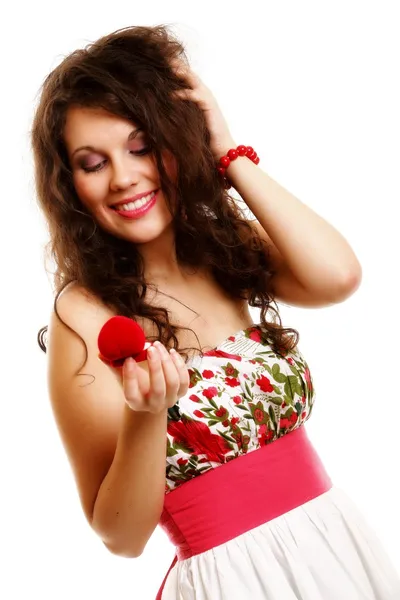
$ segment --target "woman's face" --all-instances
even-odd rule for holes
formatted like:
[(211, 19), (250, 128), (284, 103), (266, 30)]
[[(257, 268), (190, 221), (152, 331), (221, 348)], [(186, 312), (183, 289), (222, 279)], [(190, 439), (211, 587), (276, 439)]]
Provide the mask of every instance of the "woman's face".
[[(64, 132), (64, 138), (72, 171), (75, 188), (79, 198), (101, 228), (116, 236), (137, 244), (146, 244), (160, 237), (166, 230), (171, 228), (172, 216), (166, 204), (160, 185), (159, 175), (153, 156), (149, 151), (145, 134), (130, 121), (111, 114), (102, 109), (72, 107), (68, 110)], [(174, 159), (164, 157), (165, 166), (170, 178), (174, 172)]]

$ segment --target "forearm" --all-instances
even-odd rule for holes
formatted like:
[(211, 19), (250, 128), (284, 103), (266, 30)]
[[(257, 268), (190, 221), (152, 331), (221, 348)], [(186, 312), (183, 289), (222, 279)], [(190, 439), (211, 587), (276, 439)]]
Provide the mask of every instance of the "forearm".
[(359, 278), (361, 271), (360, 265), (351, 247), (342, 235), (329, 223), (271, 178), (250, 160), (239, 159), (232, 162), (228, 170), (229, 180), (242, 197), (278, 250), (287, 266), (304, 288), (319, 293), (318, 285), (325, 286), (330, 280), (333, 286), (342, 283), (348, 285), (352, 278)]
[(133, 557), (140, 555), (159, 520), (162, 511), (165, 489), (167, 413), (164, 409), (161, 413), (135, 412), (126, 406), (122, 425), (113, 462), (99, 490), (94, 509), (92, 527), (98, 533), (109, 550), (118, 555)]

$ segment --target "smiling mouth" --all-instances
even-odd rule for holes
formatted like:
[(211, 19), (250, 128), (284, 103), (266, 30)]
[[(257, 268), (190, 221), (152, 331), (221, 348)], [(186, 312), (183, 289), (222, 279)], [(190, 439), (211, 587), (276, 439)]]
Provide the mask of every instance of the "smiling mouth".
[(158, 190), (156, 190), (137, 200), (120, 204), (110, 208), (117, 214), (121, 217), (127, 220), (136, 220), (141, 218), (149, 212), (153, 207), (156, 203)]
[(114, 210), (118, 212), (128, 212), (137, 211), (141, 209), (152, 202), (157, 192), (154, 191), (139, 199), (134, 201), (110, 207)]

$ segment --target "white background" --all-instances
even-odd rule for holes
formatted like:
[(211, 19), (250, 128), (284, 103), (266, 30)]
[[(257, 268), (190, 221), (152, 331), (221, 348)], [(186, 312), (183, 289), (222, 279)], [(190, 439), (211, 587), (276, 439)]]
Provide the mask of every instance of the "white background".
[(398, 464), (400, 407), (399, 388), (399, 319), (398, 315), (399, 229), (396, 217), (399, 199), (399, 84), (400, 31), (397, 1), (285, 1), (241, 2), (227, 1), (77, 2), (60, 3), (38, 0), (34, 2), (2, 4), (1, 65), (1, 237), (1, 436), (1, 562), (0, 596), (6, 600), (30, 598), (152, 600), (175, 552), (162, 532), (156, 531), (141, 558), (129, 561), (109, 554), (83, 518), (71, 473), (52, 418), (46, 390), (46, 359), (36, 345), (36, 331), (47, 322), (52, 302), (51, 288), (43, 267), (43, 247), (47, 236), (35, 205), (29, 137), (33, 106), (42, 80), (65, 54), (115, 29), (133, 24), (173, 23), (187, 47), (195, 68), (214, 92), (225, 113), (237, 142), (253, 145), (261, 157), (260, 167), (336, 226), (348, 238), (362, 262), (364, 273), (362, 286), (351, 299), (333, 308), (316, 310), (282, 307), (283, 324), (297, 328), (301, 335), (300, 347), (310, 364), (317, 391), (317, 403), (308, 430), (336, 484), (345, 489), (372, 523), (396, 564), (400, 568)]

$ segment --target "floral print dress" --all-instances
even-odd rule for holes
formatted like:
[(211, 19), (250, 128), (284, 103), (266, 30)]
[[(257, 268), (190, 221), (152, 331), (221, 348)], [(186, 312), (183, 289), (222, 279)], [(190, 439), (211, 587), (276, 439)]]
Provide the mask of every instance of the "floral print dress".
[[(240, 599), (265, 600), (384, 600), (400, 598), (399, 578), (371, 529), (345, 494), (334, 486), (328, 492), (287, 513), (208, 551), (177, 562), (168, 575), (161, 600), (231, 600)], [(315, 393), (309, 368), (298, 348), (278, 355), (272, 348), (267, 332), (259, 325), (254, 325), (231, 336), (212, 350), (194, 358), (190, 363), (190, 387), (187, 394), (177, 402), (177, 419), (169, 418), (167, 435), (166, 495), (188, 481), (239, 457), (269, 444), (303, 425), (310, 416), (314, 405)], [(293, 456), (293, 469), (297, 465)]]
[(189, 370), (190, 386), (188, 395), (179, 401), (180, 421), (169, 421), (167, 445), (167, 470), (166, 493), (171, 491), (189, 479), (256, 449), (275, 440), (303, 424), (310, 416), (314, 399), (314, 392), (309, 368), (298, 350), (288, 353), (283, 357), (276, 355), (269, 345), (267, 337), (260, 326), (253, 326), (230, 337), (216, 348), (204, 354), (202, 359), (194, 359)]

